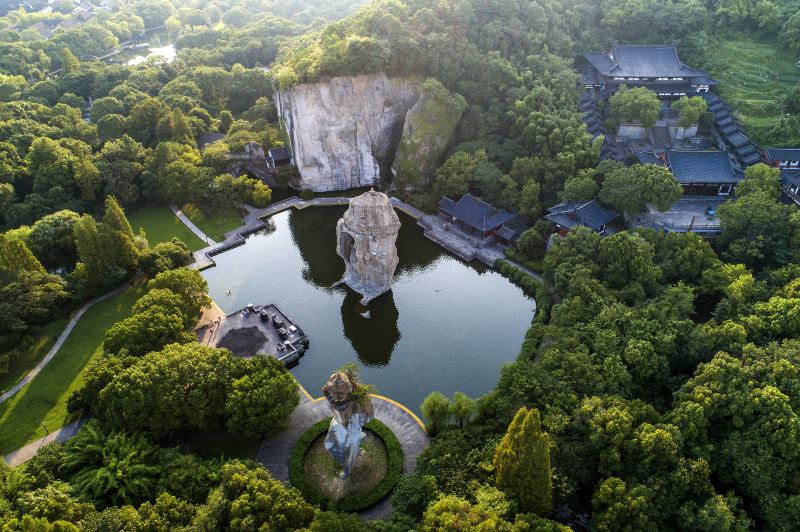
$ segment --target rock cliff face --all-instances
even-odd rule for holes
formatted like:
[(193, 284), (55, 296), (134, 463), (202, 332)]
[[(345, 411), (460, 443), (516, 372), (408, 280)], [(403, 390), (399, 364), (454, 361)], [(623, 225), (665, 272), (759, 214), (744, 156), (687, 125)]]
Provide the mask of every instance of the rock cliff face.
[(456, 129), (467, 106), (461, 95), (451, 93), (435, 79), (428, 79), (420, 86), (421, 96), (407, 114), (400, 142), (393, 167), (395, 177), (394, 183), (397, 189), (413, 189), (429, 183)]
[[(449, 141), (462, 114), (439, 121), (446, 126), (443, 133), (431, 134), (419, 126), (425, 118), (422, 114), (427, 108), (419, 84), (410, 80), (389, 78), (382, 74), (351, 77), (338, 77), (325, 82), (300, 85), (277, 94), (278, 110), (287, 128), (300, 178), (291, 184), (297, 188), (308, 188), (318, 192), (347, 189), (375, 185), (382, 178), (389, 182), (393, 177), (392, 169), (399, 146), (405, 144), (403, 161), (411, 161), (404, 168), (414, 165), (431, 166), (429, 159), (438, 159)], [(404, 141), (403, 135), (413, 135), (412, 143)], [(408, 117), (415, 117), (411, 124), (407, 124)]]
[(336, 253), (344, 259), (346, 268), (342, 281), (363, 296), (362, 304), (366, 304), (390, 289), (399, 260), (395, 244), (401, 223), (388, 197), (383, 193), (372, 190), (353, 199), (348, 209), (337, 224), (336, 232), (337, 236)]

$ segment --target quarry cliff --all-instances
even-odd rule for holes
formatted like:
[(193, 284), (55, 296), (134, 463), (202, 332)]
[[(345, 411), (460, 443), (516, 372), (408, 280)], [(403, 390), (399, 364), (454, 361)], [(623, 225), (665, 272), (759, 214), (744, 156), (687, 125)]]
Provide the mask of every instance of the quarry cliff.
[(316, 83), (302, 84), (276, 94), (278, 109), (287, 131), (300, 177), (290, 184), (296, 188), (313, 190), (317, 192), (340, 190), (376, 185), (382, 179), (400, 188), (409, 188), (425, 183), (443, 155), (461, 118), (463, 98), (450, 93), (433, 79), (425, 81), (391, 78), (378, 74), (350, 77), (339, 77)]

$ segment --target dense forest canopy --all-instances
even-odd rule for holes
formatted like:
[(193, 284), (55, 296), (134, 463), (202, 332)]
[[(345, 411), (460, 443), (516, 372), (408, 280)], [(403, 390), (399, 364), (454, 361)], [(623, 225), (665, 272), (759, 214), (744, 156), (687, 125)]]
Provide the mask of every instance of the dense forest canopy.
[[(600, 160), (602, 138), (589, 135), (577, 107), (582, 89), (574, 59), (584, 52), (606, 50), (614, 43), (677, 44), (683, 60), (694, 67), (714, 66), (716, 47), (742, 38), (800, 57), (800, 3), (796, 0), (291, 0), (183, 0), (89, 1), (57, 0), (48, 11), (9, 8), (0, 16), (0, 365), (0, 377), (24, 357), (39, 329), (90, 299), (132, 281), (139, 291), (129, 314), (105, 331), (102, 345), (68, 403), (70, 411), (93, 417), (69, 443), (48, 445), (23, 467), (0, 467), (0, 525), (10, 530), (169, 530), (181, 529), (432, 530), (697, 530), (800, 530), (800, 213), (781, 199), (780, 171), (760, 164), (748, 168), (732, 199), (719, 209), (722, 235), (711, 243), (694, 234), (635, 229), (605, 237), (581, 227), (546, 245), (554, 227), (538, 216), (557, 201), (593, 198), (631, 216), (649, 204), (667, 208), (683, 191), (665, 167)], [(246, 360), (194, 343), (192, 329), (209, 297), (204, 279), (185, 267), (192, 254), (181, 240), (158, 242), (129, 223), (126, 213), (169, 203), (196, 210), (268, 205), (274, 192), (258, 178), (231, 170), (229, 155), (284, 146), (287, 139), (274, 107), (275, 91), (332, 77), (375, 73), (426, 80), (426, 86), (448, 89), (464, 115), (431, 184), (407, 195), (410, 202), (425, 206), (441, 195), (473, 194), (532, 220), (509, 256), (542, 274), (544, 282), (526, 281), (537, 301), (537, 313), (516, 360), (503, 369), (496, 388), (480, 398), (432, 393), (421, 407), (432, 439), (414, 474), (403, 477), (394, 491), (392, 518), (367, 524), (352, 516), (319, 510), (250, 461), (204, 458), (170, 444), (169, 436), (188, 431), (223, 431), (259, 439), (284, 426), (300, 395), (292, 375), (270, 357)], [(766, 139), (785, 145), (800, 146), (800, 85), (779, 90), (767, 107), (781, 116), (763, 128)], [(138, 64), (97, 60), (146, 32), (177, 50), (174, 62), (153, 57)], [(612, 113), (649, 123), (657, 114), (652, 93), (622, 91), (610, 102)], [(706, 103), (688, 98), (672, 106), (686, 124), (703, 120)], [(97, 9), (79, 17), (78, 4)]]

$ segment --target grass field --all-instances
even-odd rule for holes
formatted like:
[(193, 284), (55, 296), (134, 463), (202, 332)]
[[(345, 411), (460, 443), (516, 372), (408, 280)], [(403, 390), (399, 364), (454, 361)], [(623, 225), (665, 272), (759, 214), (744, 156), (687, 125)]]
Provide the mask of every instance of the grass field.
[(242, 225), (242, 220), (238, 210), (234, 207), (210, 209), (205, 207), (199, 208), (193, 205), (186, 205), (181, 208), (182, 212), (206, 234), (217, 242), (223, 241), (225, 233), (234, 229)]
[(193, 252), (202, 248), (206, 245), (186, 227), (170, 210), (167, 206), (150, 206), (143, 208), (128, 215), (129, 221), (134, 231), (138, 233), (139, 229), (143, 228), (151, 245), (170, 241), (175, 237), (182, 240)]
[(747, 133), (758, 145), (775, 145), (779, 140), (769, 138), (768, 132), (779, 121), (782, 103), (786, 95), (800, 80), (800, 68), (795, 67), (796, 57), (788, 53), (777, 43), (746, 40), (729, 40), (720, 42), (708, 50), (709, 58), (708, 65), (711, 75), (720, 82), (716, 89), (724, 99), (740, 113)]
[(0, 392), (7, 390), (19, 382), (48, 352), (61, 332), (63, 331), (70, 319), (70, 315), (65, 315), (51, 322), (32, 331), (31, 335), (17, 347), (21, 354), (11, 362), (8, 373), (0, 376)]
[(130, 288), (109, 300), (99, 303), (88, 310), (53, 360), (41, 371), (33, 381), (14, 396), (0, 405), (0, 455), (13, 451), (27, 443), (46, 435), (45, 429), (52, 431), (73, 420), (66, 410), (66, 402), (72, 391), (80, 387), (87, 364), (99, 351), (106, 330), (118, 321), (129, 315), (132, 306), (139, 294), (139, 288)]

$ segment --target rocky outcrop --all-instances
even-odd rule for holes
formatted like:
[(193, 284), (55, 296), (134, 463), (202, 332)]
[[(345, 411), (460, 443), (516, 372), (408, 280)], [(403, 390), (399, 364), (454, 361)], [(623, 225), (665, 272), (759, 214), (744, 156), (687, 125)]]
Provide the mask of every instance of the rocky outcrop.
[(437, 80), (430, 78), (421, 85), (421, 97), (407, 114), (393, 169), (395, 187), (402, 190), (413, 189), (429, 183), (461, 119), (466, 103), (460, 95), (451, 93)]
[(324, 82), (299, 85), (277, 94), (278, 109), (287, 129), (300, 178), (291, 184), (297, 188), (307, 188), (319, 192), (376, 185), (381, 178), (390, 182), (393, 177), (393, 167), (399, 146), (405, 144), (403, 161), (409, 161), (403, 167), (435, 164), (449, 141), (462, 113), (435, 121), (442, 126), (431, 133), (425, 126), (426, 114), (430, 109), (430, 103), (439, 100), (423, 98), (423, 86), (412, 80), (388, 78), (381, 74), (350, 77), (337, 77)]
[(336, 231), (337, 236), (336, 253), (344, 259), (346, 269), (342, 281), (364, 297), (360, 302), (364, 305), (390, 289), (399, 260), (395, 244), (400, 227), (400, 220), (386, 194), (372, 190), (353, 199), (348, 209), (337, 224)]

